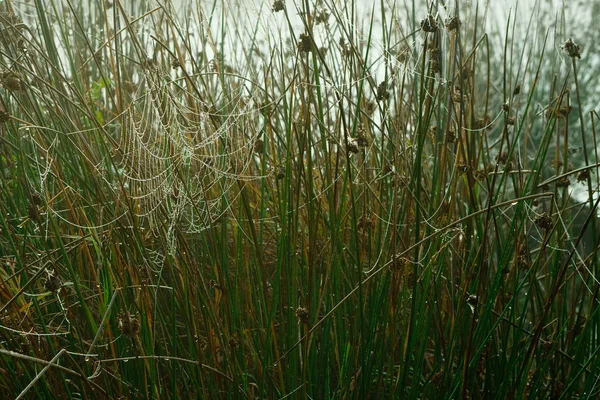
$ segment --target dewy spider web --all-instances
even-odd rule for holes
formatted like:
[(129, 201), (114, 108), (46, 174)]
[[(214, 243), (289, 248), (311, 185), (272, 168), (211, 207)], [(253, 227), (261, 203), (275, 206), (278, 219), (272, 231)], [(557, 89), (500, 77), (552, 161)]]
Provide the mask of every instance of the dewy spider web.
[[(236, 96), (237, 103), (229, 102), (235, 107), (233, 113), (229, 105), (224, 121), (221, 116), (207, 111), (215, 109), (190, 93), (184, 93), (167, 75), (156, 68), (146, 68), (139, 90), (144, 92), (130, 105), (121, 136), (122, 162), (120, 166), (126, 187), (136, 204), (135, 212), (139, 217), (147, 218), (150, 228), (154, 230), (166, 224), (170, 252), (175, 250), (175, 231), (197, 232), (209, 226), (223, 213), (222, 198), (232, 192), (232, 188), (237, 180), (249, 180), (259, 178), (250, 172), (253, 139), (246, 134), (252, 129), (249, 125), (250, 117), (257, 111), (247, 102), (243, 102), (241, 95)], [(218, 118), (220, 126), (214, 123)], [(191, 100), (193, 107), (187, 105)]]

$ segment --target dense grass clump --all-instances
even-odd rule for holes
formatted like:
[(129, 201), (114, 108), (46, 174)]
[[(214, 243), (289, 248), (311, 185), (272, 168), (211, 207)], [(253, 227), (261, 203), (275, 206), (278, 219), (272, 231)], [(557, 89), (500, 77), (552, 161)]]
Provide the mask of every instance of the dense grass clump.
[(564, 13), (537, 5), (523, 14), (511, 10), (503, 21), (479, 2), (336, 2), (328, 0), (276, 1), (270, 4), (186, 1), (174, 4), (167, 2), (39, 0), (23, 3), (5, 0), (0, 11), (0, 391), (6, 398), (309, 398), (313, 399), (420, 398), (596, 398), (600, 383), (598, 164), (595, 61), (588, 50), (597, 47), (594, 35), (570, 24)]

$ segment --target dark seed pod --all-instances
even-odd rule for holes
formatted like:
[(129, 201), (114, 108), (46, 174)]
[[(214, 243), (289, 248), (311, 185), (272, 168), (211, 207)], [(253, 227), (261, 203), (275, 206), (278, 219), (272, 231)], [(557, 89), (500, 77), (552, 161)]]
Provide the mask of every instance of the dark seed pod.
[(299, 51), (302, 52), (308, 52), (312, 51), (313, 46), (312, 45), (312, 41), (309, 35), (307, 34), (301, 34), (297, 45)]
[(285, 168), (286, 167), (280, 166), (277, 171), (276, 179), (279, 180), (281, 180), (285, 178)]
[(588, 169), (581, 171), (577, 176), (577, 181), (579, 182), (583, 182), (588, 180), (590, 176), (590, 173)]
[(446, 28), (450, 31), (452, 31), (460, 27), (461, 26), (461, 22), (458, 16), (456, 16), (446, 19), (445, 24)]
[(281, 0), (275, 0), (272, 7), (272, 11), (275, 12), (283, 11), (285, 10), (285, 6), (283, 1)]
[(359, 147), (356, 141), (357, 140), (351, 139), (349, 137), (346, 148), (349, 153), (357, 154), (359, 151)]
[(425, 32), (430, 32), (428, 33), (436, 32), (438, 28), (438, 24), (435, 18), (430, 14), (428, 14), (425, 19), (424, 18), (421, 22), (421, 29)]
[(0, 80), (4, 88), (10, 91), (20, 91), (24, 89), (24, 86), (22, 81), (17, 74), (11, 71), (4, 71), (0, 76)]
[(542, 214), (535, 218), (535, 224), (542, 229), (546, 230), (547, 231), (551, 229), (553, 225), (552, 218), (545, 213)]
[(308, 324), (309, 320), (309, 312), (307, 308), (303, 307), (298, 307), (295, 312), (295, 314), (299, 321), (299, 323), (306, 324)]
[(33, 204), (29, 204), (28, 209), (28, 217), (33, 221), (37, 223), (41, 222), (41, 217), (39, 209), (37, 205)]
[(44, 286), (47, 291), (54, 292), (61, 288), (62, 284), (59, 277), (56, 275), (55, 271), (50, 270), (46, 269), (47, 277)]
[(263, 140), (259, 139), (258, 139), (254, 142), (254, 146), (253, 147), (255, 152), (258, 153), (263, 153), (264, 148), (264, 144)]
[(579, 45), (575, 44), (571, 38), (569, 38), (563, 45), (561, 48), (572, 58), (576, 58), (580, 59), (581, 58), (580, 47)]
[(127, 312), (121, 311), (117, 317), (117, 322), (119, 331), (125, 336), (130, 338), (134, 338), (138, 335), (140, 327), (140, 323), (138, 319), (134, 316)]
[(569, 178), (568, 176), (564, 176), (555, 183), (556, 187), (558, 187), (562, 188), (570, 186), (571, 183)]
[(376, 97), (377, 101), (381, 101), (388, 100), (390, 96), (388, 91), (387, 88), (387, 83), (384, 81), (378, 85), (377, 90)]

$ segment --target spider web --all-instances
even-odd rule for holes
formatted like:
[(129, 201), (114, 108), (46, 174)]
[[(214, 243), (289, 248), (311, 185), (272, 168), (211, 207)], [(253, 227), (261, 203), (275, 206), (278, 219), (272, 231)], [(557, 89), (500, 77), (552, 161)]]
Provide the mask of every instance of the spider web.
[(231, 96), (226, 112), (220, 113), (196, 95), (182, 90), (167, 73), (156, 68), (144, 69), (138, 96), (131, 104), (127, 112), (120, 139), (122, 158), (120, 169), (130, 197), (135, 203), (135, 212), (138, 217), (147, 219), (151, 229), (155, 230), (166, 225), (170, 253), (176, 249), (176, 231), (195, 233), (207, 228), (224, 214), (223, 198), (232, 192), (237, 180), (252, 180), (260, 177), (251, 172), (253, 139), (245, 132), (251, 131), (250, 118), (256, 111), (251, 102), (244, 102), (241, 92)]

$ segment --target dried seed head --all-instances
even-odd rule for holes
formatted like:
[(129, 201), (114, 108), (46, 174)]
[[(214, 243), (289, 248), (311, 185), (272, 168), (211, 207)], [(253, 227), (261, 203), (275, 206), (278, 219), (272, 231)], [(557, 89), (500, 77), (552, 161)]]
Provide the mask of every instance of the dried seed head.
[(474, 179), (478, 181), (483, 181), (487, 177), (488, 173), (485, 169), (474, 170), (473, 175)]
[(556, 118), (563, 118), (567, 117), (570, 113), (572, 111), (573, 107), (569, 105), (562, 105), (556, 110), (555, 114)]
[(0, 111), (0, 123), (3, 124), (7, 122), (10, 118), (10, 114), (8, 112), (1, 110)]
[(462, 92), (461, 88), (459, 86), (455, 86), (452, 95), (452, 100), (457, 103), (459, 103), (462, 101), (466, 101), (466, 96), (463, 95)]
[(516, 118), (517, 117), (512, 116), (507, 118), (507, 125), (509, 125), (513, 126), (515, 124)]
[(455, 143), (457, 138), (456, 135), (455, 130), (453, 129), (449, 129), (446, 131), (445, 140), (446, 138), (446, 143)]
[(121, 333), (125, 336), (131, 338), (137, 337), (140, 327), (140, 322), (136, 317), (125, 311), (121, 311), (117, 317), (118, 328)]
[(276, 180), (281, 180), (285, 178), (285, 167), (281, 166), (279, 166), (277, 170)]
[(346, 148), (349, 153), (352, 153), (357, 154), (359, 151), (359, 147), (356, 140), (352, 138), (348, 138)]
[(581, 58), (580, 47), (579, 45), (575, 44), (571, 38), (569, 38), (562, 46), (561, 48), (570, 56), (568, 57), (574, 58), (576, 57), (580, 59)]
[(469, 295), (466, 301), (469, 305), (473, 306), (477, 304), (478, 298), (476, 295)]
[(367, 147), (370, 143), (370, 141), (364, 128), (364, 127), (360, 126), (357, 130), (356, 143), (358, 147), (362, 148)]
[(520, 84), (517, 84), (513, 92), (513, 96), (515, 96), (519, 94), (520, 94), (521, 86)]
[(263, 153), (264, 149), (264, 144), (263, 140), (259, 139), (258, 139), (254, 142), (254, 146), (253, 147), (255, 152), (258, 153)]
[(309, 312), (307, 308), (303, 307), (298, 307), (295, 312), (295, 314), (299, 321), (299, 323), (306, 324), (308, 324), (309, 320)]
[(42, 198), (39, 192), (35, 191), (33, 191), (32, 195), (31, 193), (31, 198), (34, 204), (38, 206), (42, 206), (43, 200), (42, 202)]
[(372, 115), (375, 111), (377, 107), (376, 103), (374, 101), (368, 100), (370, 101), (366, 101), (366, 105), (365, 110), (367, 113), (367, 114)]
[(22, 81), (17, 74), (11, 71), (6, 71), (0, 74), (0, 81), (5, 89), (12, 91), (19, 91), (24, 89), (24, 85)]
[(450, 31), (454, 30), (460, 27), (461, 26), (461, 22), (458, 16), (454, 16), (450, 18), (448, 18), (445, 20), (445, 24), (446, 28)]
[(313, 46), (312, 45), (312, 41), (311, 37), (307, 34), (300, 34), (299, 40), (297, 46), (299, 51), (302, 52), (308, 52), (312, 51)]
[(229, 346), (232, 348), (237, 348), (241, 343), (236, 334), (235, 336), (230, 338), (228, 341)]
[(284, 1), (280, 0), (275, 0), (272, 7), (272, 11), (275, 12), (284, 11), (285, 9)]
[(438, 23), (435, 18), (430, 14), (428, 14), (425, 19), (424, 18), (421, 22), (421, 29), (425, 32), (433, 32), (437, 31), (438, 27)]
[(388, 100), (390, 96), (388, 91), (387, 88), (387, 84), (384, 80), (378, 86), (377, 88), (377, 92), (376, 97), (377, 101), (381, 101)]
[(181, 66), (181, 65), (180, 61), (176, 58), (173, 58), (171, 62), (171, 67), (174, 69), (180, 68)]
[(352, 50), (349, 44), (346, 43), (343, 37), (340, 37), (338, 43), (341, 48), (341, 53), (344, 58), (350, 58), (352, 55)]
[(395, 273), (402, 272), (405, 268), (410, 262), (407, 258), (396, 255), (394, 255), (391, 260), (389, 266), (390, 271)]
[(476, 128), (478, 129), (482, 129), (487, 128), (488, 130), (491, 126), (491, 119), (490, 115), (486, 115), (486, 116), (482, 118), (478, 118), (476, 121)]
[(590, 177), (590, 173), (588, 169), (581, 171), (577, 176), (577, 181), (579, 182), (583, 182), (587, 181)]
[(38, 206), (32, 203), (33, 204), (29, 204), (28, 209), (28, 217), (33, 221), (37, 223), (41, 222), (41, 217), (40, 212)]
[(329, 13), (326, 9), (322, 9), (316, 11), (314, 20), (316, 25), (321, 24), (326, 24), (329, 18)]
[(364, 231), (372, 229), (375, 225), (370, 215), (364, 214), (359, 219), (357, 226), (358, 229)]
[(430, 49), (430, 62), (431, 70), (432, 74), (441, 73), (442, 65), (442, 53), (440, 48), (434, 48)]
[(555, 183), (556, 187), (560, 187), (562, 188), (570, 186), (571, 183), (569, 177), (567, 176), (565, 176), (561, 178)]
[(546, 213), (544, 213), (536, 217), (535, 221), (534, 221), (537, 226), (547, 231), (551, 229), (553, 225), (552, 218)]
[(60, 279), (55, 272), (55, 271), (48, 269), (46, 269), (46, 273), (47, 275), (46, 280), (44, 286), (46, 290), (51, 292), (55, 292), (62, 287), (62, 283)]

